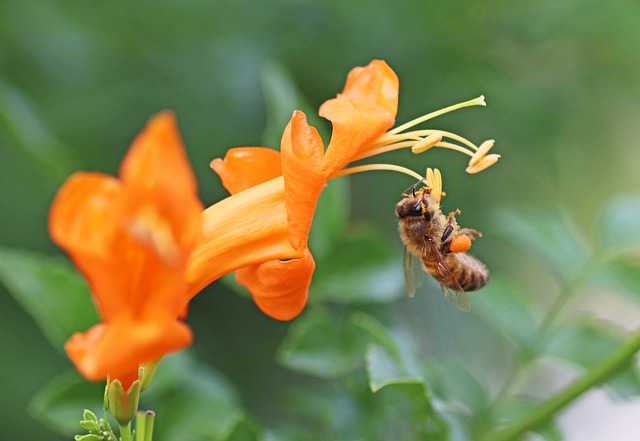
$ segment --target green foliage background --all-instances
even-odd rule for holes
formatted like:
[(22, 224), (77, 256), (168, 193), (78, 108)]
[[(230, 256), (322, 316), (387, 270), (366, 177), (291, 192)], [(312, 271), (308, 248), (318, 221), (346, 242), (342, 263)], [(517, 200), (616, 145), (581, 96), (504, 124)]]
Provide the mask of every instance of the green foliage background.
[[(443, 302), (434, 283), (424, 287), (414, 300), (404, 297), (400, 266), (402, 251), (392, 211), (408, 178), (375, 172), (331, 182), (315, 223), (312, 248), (318, 262), (309, 309), (293, 323), (276, 322), (261, 314), (245, 296), (235, 294), (233, 284), (217, 282), (196, 297), (188, 317), (197, 339), (187, 355), (165, 361), (148, 398), (158, 412), (158, 439), (281, 439), (410, 439), (413, 426), (429, 439), (467, 439), (465, 429), (480, 434), (529, 406), (509, 385), (501, 408), (489, 406), (506, 377), (522, 375), (546, 353), (588, 369), (627, 340), (615, 310), (607, 315), (607, 326), (591, 318), (603, 305), (620, 304), (638, 326), (640, 279), (640, 166), (638, 111), (640, 96), (640, 3), (620, 1), (403, 1), (393, 2), (319, 0), (241, 1), (3, 1), (0, 17), (0, 272), (0, 391), (0, 439), (70, 439), (33, 418), (79, 416), (101, 390), (67, 376), (73, 369), (61, 350), (64, 333), (46, 319), (66, 315), (33, 293), (62, 292), (62, 285), (81, 299), (82, 285), (68, 278), (64, 258), (31, 268), (34, 258), (15, 249), (52, 255), (61, 253), (46, 236), (46, 215), (56, 190), (71, 172), (81, 169), (114, 173), (130, 142), (151, 115), (167, 107), (174, 110), (207, 205), (227, 195), (207, 163), (235, 145), (277, 145), (278, 126), (294, 85), (313, 110), (341, 90), (348, 70), (376, 58), (385, 59), (401, 77), (399, 122), (484, 93), (488, 108), (467, 109), (435, 120), (433, 126), (462, 134), (475, 141), (496, 138), (495, 151), (504, 155), (498, 165), (474, 177), (464, 174), (464, 157), (440, 151), (417, 157), (401, 151), (389, 159), (422, 172), (427, 165), (441, 168), (445, 181), (445, 209), (462, 208), (461, 223), (484, 232), (472, 251), (489, 265), (494, 276), (491, 287), (471, 296), (475, 312), (464, 316)], [(632, 369), (612, 387), (620, 396), (635, 396), (640, 387)], [(78, 403), (46, 407), (58, 391), (73, 391)], [(177, 408), (200, 419), (189, 428), (181, 427)], [(551, 425), (540, 432), (548, 439), (562, 439)], [(468, 412), (451, 413), (456, 402)], [(162, 403), (182, 404), (163, 412)], [(48, 393), (32, 398), (47, 385)], [(19, 278), (24, 269), (33, 279)]]

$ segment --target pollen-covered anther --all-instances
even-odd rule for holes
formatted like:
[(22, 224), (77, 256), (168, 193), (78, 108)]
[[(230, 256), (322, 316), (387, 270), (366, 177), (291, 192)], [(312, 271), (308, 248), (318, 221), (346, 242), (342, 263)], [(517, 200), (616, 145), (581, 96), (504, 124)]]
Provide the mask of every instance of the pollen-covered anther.
[(470, 174), (474, 174), (484, 170), (497, 162), (502, 155), (496, 154), (487, 155), (474, 165), (469, 165), (465, 171)]
[(416, 154), (424, 152), (428, 150), (433, 147), (442, 140), (444, 134), (440, 133), (433, 133), (423, 138), (411, 147), (413, 153)]
[(152, 247), (162, 261), (168, 265), (174, 265), (179, 262), (180, 248), (176, 242), (174, 235), (169, 222), (160, 215), (154, 207), (146, 205), (140, 208), (137, 212), (129, 227), (129, 232), (135, 239)]
[(442, 178), (439, 169), (427, 168), (426, 173), (426, 182), (427, 186), (431, 188), (430, 196), (436, 201), (439, 202), (444, 195), (444, 193), (442, 190)]
[(493, 139), (485, 141), (478, 147), (478, 149), (470, 160), (469, 163), (469, 167), (473, 167), (482, 161), (489, 151), (493, 146), (495, 142)]

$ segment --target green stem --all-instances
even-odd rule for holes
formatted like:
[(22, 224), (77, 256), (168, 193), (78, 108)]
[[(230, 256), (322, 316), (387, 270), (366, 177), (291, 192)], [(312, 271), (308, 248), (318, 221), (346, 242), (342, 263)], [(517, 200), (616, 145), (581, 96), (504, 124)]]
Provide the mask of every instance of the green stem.
[(103, 400), (103, 410), (104, 426), (111, 432), (111, 428), (109, 423), (108, 414), (109, 403), (108, 398), (108, 383), (106, 383), (105, 388)]
[(125, 425), (120, 425), (120, 440), (123, 441), (133, 441), (133, 440), (131, 432), (131, 424), (130, 422)]
[(558, 411), (594, 386), (600, 383), (627, 365), (628, 363), (640, 349), (640, 332), (637, 332), (634, 337), (625, 344), (612, 356), (593, 368), (580, 378), (526, 415), (520, 420), (503, 430), (483, 438), (482, 441), (508, 441), (516, 439), (526, 431), (534, 429), (546, 421)]
[(135, 432), (136, 436), (135, 441), (152, 441), (155, 415), (154, 411), (138, 411), (136, 418), (136, 430)]
[(588, 276), (593, 270), (595, 263), (592, 259), (588, 259), (564, 286), (562, 290), (551, 306), (544, 319), (532, 339), (532, 344), (528, 346), (526, 355), (521, 351), (516, 354), (511, 374), (507, 379), (496, 396), (493, 401), (493, 407), (497, 407), (498, 404), (509, 395), (511, 389), (516, 383), (518, 373), (531, 364), (534, 359), (530, 354), (543, 350), (542, 346), (550, 327), (566, 304), (571, 299), (583, 282), (584, 278)]

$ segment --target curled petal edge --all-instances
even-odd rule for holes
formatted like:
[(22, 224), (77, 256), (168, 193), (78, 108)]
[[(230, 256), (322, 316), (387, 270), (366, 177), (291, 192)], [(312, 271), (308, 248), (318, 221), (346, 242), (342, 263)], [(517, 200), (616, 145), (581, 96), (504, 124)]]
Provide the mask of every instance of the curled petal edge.
[(263, 263), (242, 268), (236, 271), (236, 280), (249, 290), (257, 306), (266, 314), (275, 319), (284, 321), (292, 319), (299, 315), (307, 302), (308, 292), (315, 266), (315, 262), (309, 250), (305, 248), (303, 257), (297, 259), (283, 260), (271, 260)]

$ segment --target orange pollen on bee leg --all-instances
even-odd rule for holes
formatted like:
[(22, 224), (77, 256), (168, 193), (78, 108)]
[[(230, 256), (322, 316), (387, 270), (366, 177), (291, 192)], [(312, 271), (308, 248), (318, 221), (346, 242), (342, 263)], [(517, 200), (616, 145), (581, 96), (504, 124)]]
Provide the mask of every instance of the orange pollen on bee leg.
[(449, 246), (449, 250), (454, 253), (465, 252), (470, 249), (471, 245), (471, 240), (468, 236), (464, 234), (460, 234), (454, 238), (451, 242)]

